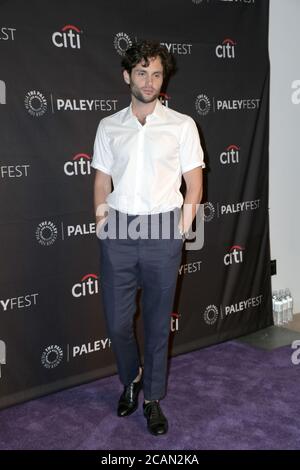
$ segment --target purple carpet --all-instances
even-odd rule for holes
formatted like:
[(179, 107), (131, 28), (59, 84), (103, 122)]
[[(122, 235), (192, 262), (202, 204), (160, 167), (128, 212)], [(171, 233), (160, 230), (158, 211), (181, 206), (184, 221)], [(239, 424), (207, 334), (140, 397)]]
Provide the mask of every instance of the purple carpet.
[[(175, 450), (230, 449), (300, 449), (300, 365), (293, 365), (291, 361), (291, 347), (285, 347), (269, 351), (258, 349), (235, 341), (231, 341), (176, 357), (171, 360), (168, 395), (162, 402), (162, 407), (169, 420), (169, 434), (155, 437), (148, 433), (141, 406), (134, 414), (126, 418), (117, 418), (116, 405), (122, 388), (116, 375), (57, 393), (0, 411), (0, 449), (64, 449), (69, 450), (164, 449)], [(140, 406), (143, 399), (140, 394)]]

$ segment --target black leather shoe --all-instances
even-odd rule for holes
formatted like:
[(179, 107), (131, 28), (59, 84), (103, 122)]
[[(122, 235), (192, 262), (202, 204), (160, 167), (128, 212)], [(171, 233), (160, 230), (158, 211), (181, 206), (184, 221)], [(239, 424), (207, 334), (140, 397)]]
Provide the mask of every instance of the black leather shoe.
[(143, 404), (144, 415), (147, 419), (147, 426), (150, 433), (154, 435), (161, 435), (167, 433), (168, 429), (168, 422), (161, 409), (158, 401), (151, 401)]
[(118, 406), (117, 413), (119, 417), (124, 417), (129, 415), (133, 413), (137, 409), (138, 405), (138, 395), (142, 387), (142, 376), (140, 381), (135, 383), (133, 382), (128, 385), (124, 387), (124, 390), (119, 400)]

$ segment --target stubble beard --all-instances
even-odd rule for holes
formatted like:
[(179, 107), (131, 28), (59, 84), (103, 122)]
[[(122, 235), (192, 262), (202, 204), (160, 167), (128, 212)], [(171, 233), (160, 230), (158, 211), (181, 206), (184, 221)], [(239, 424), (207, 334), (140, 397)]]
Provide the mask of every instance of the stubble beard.
[(139, 101), (146, 104), (155, 101), (159, 96), (160, 90), (159, 92), (155, 92), (152, 96), (146, 97), (134, 86), (131, 86), (131, 92), (134, 97)]

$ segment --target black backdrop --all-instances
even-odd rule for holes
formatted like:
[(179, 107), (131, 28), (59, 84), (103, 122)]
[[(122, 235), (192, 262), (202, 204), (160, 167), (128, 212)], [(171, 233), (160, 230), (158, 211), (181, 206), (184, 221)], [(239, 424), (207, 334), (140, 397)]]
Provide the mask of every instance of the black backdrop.
[(136, 39), (158, 39), (176, 56), (178, 71), (161, 98), (165, 105), (192, 116), (198, 124), (206, 161), (204, 210), (205, 218), (205, 244), (202, 250), (185, 252), (179, 272), (179, 282), (174, 311), (170, 316), (171, 336), (171, 352), (175, 354), (240, 336), (271, 324), (268, 206), (268, 107), (269, 85), (268, 30), (268, 0), (113, 0), (59, 0), (0, 1), (0, 82), (1, 156), (0, 169), (1, 213), (0, 332), (0, 407), (112, 373), (116, 370), (99, 303), (98, 247), (95, 232), (92, 197), (93, 175), (90, 166), (96, 129), (101, 118), (129, 105), (128, 90), (122, 79), (120, 64), (122, 52)]

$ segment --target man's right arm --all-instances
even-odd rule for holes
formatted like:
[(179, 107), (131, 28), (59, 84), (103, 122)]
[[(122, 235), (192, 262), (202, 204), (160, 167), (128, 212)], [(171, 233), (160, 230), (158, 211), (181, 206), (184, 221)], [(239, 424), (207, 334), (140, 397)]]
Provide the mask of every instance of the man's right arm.
[(98, 234), (101, 227), (107, 218), (108, 208), (106, 201), (107, 196), (111, 193), (112, 189), (112, 181), (111, 176), (99, 170), (96, 170), (95, 178), (94, 183), (94, 203), (96, 222), (96, 233)]

